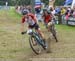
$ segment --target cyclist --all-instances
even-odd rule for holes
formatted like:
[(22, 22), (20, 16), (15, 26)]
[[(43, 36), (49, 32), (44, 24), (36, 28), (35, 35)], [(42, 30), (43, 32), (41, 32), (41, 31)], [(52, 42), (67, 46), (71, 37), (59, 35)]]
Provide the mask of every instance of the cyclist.
[(45, 22), (46, 27), (48, 30), (49, 31), (50, 31), (50, 27), (52, 24), (52, 16), (51, 12), (46, 9), (43, 10), (43, 14), (42, 18), (44, 19), (44, 24)]
[(22, 13), (23, 15), (22, 19), (22, 23), (21, 32), (22, 30), (21, 34), (24, 34), (24, 22), (27, 22), (29, 26), (28, 25), (28, 30), (33, 29), (34, 28), (36, 32), (38, 32), (42, 38), (44, 40), (45, 40), (44, 36), (40, 29), (39, 25), (38, 25), (36, 16), (34, 14), (27, 12), (29, 11), (24, 10)]
[[(56, 30), (54, 22), (54, 17), (52, 13), (46, 9), (44, 11), (43, 18), (47, 28), (49, 32), (51, 31), (52, 32), (51, 36), (52, 34), (56, 40), (57, 43), (58, 41), (56, 35)], [(52, 28), (54, 30), (51, 30)]]

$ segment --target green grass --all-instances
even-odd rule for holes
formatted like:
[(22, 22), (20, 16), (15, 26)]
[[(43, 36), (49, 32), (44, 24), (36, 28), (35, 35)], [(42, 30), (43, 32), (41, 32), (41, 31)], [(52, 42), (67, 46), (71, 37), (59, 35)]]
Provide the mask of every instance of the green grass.
[[(48, 54), (44, 53), (40, 55), (38, 55), (36, 56), (32, 51), (29, 45), (28, 39), (28, 35), (21, 35), (21, 29), (20, 31), (21, 25), (21, 15), (20, 15), (17, 13), (15, 11), (12, 7), (11, 9), (7, 11), (5, 10), (1, 10), (0, 13), (0, 61), (26, 61), (26, 57), (27, 58), (29, 59), (30, 57), (37, 58), (60, 58), (58, 57), (62, 58), (66, 58), (66, 57), (70, 58), (75, 57), (75, 27), (64, 25), (56, 25), (58, 40), (60, 41), (57, 43), (55, 43), (54, 39), (51, 43), (51, 47), (52, 53)], [(45, 31), (45, 26), (44, 28), (43, 24), (40, 24), (40, 25), (43, 31), (44, 29)], [(50, 35), (45, 32), (45, 37), (47, 37)], [(26, 24), (25, 26), (27, 26)], [(27, 29), (26, 27), (25, 29)]]
[(75, 26), (74, 26), (62, 25), (58, 26), (60, 25), (56, 25), (57, 27), (58, 28), (66, 30), (71, 30), (69, 31), (74, 30), (75, 30)]
[(18, 13), (16, 13), (15, 9), (11, 8), (9, 11), (9, 15), (11, 16), (18, 17), (16, 18), (20, 19), (22, 15), (21, 15)]

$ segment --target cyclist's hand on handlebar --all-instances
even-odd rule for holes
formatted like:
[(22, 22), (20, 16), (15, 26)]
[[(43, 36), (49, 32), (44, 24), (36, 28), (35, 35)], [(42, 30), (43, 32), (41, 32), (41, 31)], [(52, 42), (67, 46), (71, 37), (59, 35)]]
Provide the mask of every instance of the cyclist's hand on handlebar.
[(24, 33), (26, 32), (21, 32), (22, 35), (26, 34)]
[(26, 31), (20, 33), (23, 35), (27, 33), (27, 31)]

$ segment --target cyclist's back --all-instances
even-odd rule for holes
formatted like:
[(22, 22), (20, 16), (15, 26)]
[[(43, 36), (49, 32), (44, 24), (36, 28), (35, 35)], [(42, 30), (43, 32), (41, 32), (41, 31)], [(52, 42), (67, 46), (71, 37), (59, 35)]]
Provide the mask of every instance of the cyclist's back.
[(24, 34), (24, 22), (27, 22), (28, 24), (28, 29), (30, 30), (31, 29), (35, 29), (35, 31), (37, 31), (43, 39), (45, 39), (43, 33), (42, 33), (38, 23), (37, 24), (37, 19), (35, 15), (31, 13), (29, 13), (26, 11), (23, 12), (22, 23), (22, 29), (21, 27), (22, 31), (22, 34)]
[(45, 23), (51, 22), (52, 18), (52, 15), (50, 11), (46, 9), (44, 9), (43, 12), (43, 16), (42, 16), (44, 20)]
[(46, 23), (51, 22), (52, 16), (49, 14), (45, 15), (45, 13), (43, 16), (45, 24)]

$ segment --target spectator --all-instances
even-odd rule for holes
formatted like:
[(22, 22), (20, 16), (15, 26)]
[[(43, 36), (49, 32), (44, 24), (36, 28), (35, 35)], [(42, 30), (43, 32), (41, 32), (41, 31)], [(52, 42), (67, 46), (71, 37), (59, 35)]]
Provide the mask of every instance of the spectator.
[(64, 19), (66, 11), (66, 8), (62, 7), (61, 10), (62, 22), (62, 24), (65, 24), (65, 20)]

